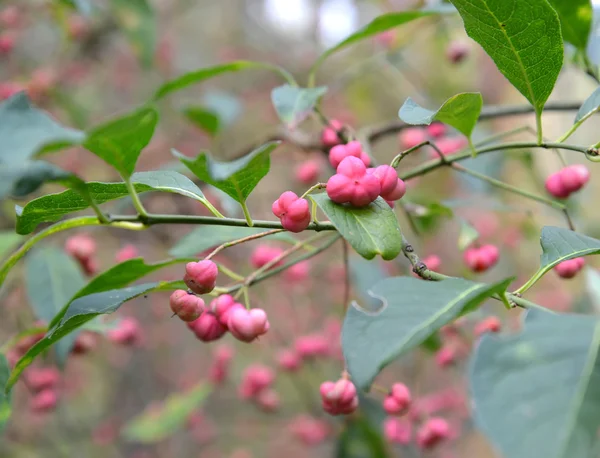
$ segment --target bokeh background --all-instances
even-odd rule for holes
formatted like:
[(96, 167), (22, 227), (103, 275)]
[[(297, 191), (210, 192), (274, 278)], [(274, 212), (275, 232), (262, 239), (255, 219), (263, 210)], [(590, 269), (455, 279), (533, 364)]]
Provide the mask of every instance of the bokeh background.
[[(141, 337), (135, 345), (123, 346), (97, 335), (95, 348), (84, 355), (69, 355), (62, 374), (60, 401), (55, 411), (41, 414), (29, 409), (30, 393), (23, 383), (16, 385), (13, 420), (0, 439), (1, 457), (279, 457), (334, 456), (343, 422), (320, 412), (318, 386), (323, 380), (336, 379), (343, 367), (338, 342), (343, 309), (344, 277), (341, 245), (337, 244), (305, 265), (306, 271), (270, 280), (252, 289), (252, 303), (268, 310), (273, 331), (252, 346), (226, 338), (210, 345), (197, 341), (181, 322), (170, 318), (167, 294), (156, 294), (127, 303), (117, 315), (139, 320)], [(155, 0), (148, 3), (129, 0), (80, 2), (81, 13), (59, 0), (0, 1), (0, 38), (12, 40), (11, 50), (0, 52), (0, 99), (24, 88), (35, 102), (63, 123), (83, 130), (146, 102), (162, 82), (193, 69), (239, 59), (269, 62), (285, 67), (303, 84), (310, 66), (323, 51), (382, 13), (426, 6), (424, 2), (404, 0)], [(318, 73), (318, 84), (328, 86), (322, 112), (351, 126), (360, 135), (373, 127), (396, 121), (399, 108), (408, 96), (432, 109), (457, 92), (481, 92), (486, 105), (524, 104), (526, 100), (509, 85), (483, 51), (466, 37), (458, 15), (444, 15), (419, 21), (354, 46), (328, 60)], [(272, 137), (286, 140), (273, 154), (271, 170), (247, 202), (255, 219), (272, 219), (271, 204), (285, 189), (301, 193), (309, 186), (297, 180), (297, 167), (309, 160), (319, 164), (321, 181), (331, 173), (320, 145), (321, 124), (311, 118), (291, 132), (280, 125), (270, 100), (270, 91), (283, 82), (270, 72), (255, 70), (225, 75), (177, 93), (160, 103), (161, 120), (153, 139), (139, 159), (137, 171), (177, 167), (170, 152), (172, 147), (192, 157), (205, 149), (221, 160), (236, 159)], [(422, 256), (435, 254), (441, 258), (441, 273), (472, 277), (463, 264), (458, 242), (466, 227), (476, 228), (482, 241), (498, 244), (501, 254), (499, 265), (483, 276), (483, 280), (515, 275), (519, 284), (538, 268), (539, 230), (544, 225), (566, 225), (562, 214), (445, 169), (410, 181), (404, 208), (395, 209), (407, 236)], [(493, 451), (471, 424), (465, 381), (466, 354), (456, 351), (452, 365), (441, 370), (434, 353), (422, 349), (390, 366), (380, 377), (381, 386), (402, 380), (424, 404), (436, 394), (451, 399), (445, 409), (456, 436), (446, 445), (424, 455), (415, 448), (390, 445), (390, 456), (493, 457)], [(153, 412), (164, 410), (164, 399), (208, 379), (215, 356), (230, 349), (234, 355), (226, 381), (216, 386), (185, 423), (163, 439), (157, 435), (143, 442), (127, 434), (129, 424), (144, 411), (151, 429)], [(559, 157), (549, 150), (492, 153), (466, 162), (465, 166), (541, 195), (545, 178), (562, 166)], [(170, 249), (193, 229), (187, 226), (158, 226), (144, 232), (96, 229), (85, 231), (97, 241), (100, 272), (114, 264), (118, 250), (131, 243), (148, 262), (166, 259)], [(531, 299), (556, 310), (587, 310), (600, 307), (599, 275), (592, 267), (568, 283), (550, 273), (531, 290)], [(14, 270), (1, 292), (0, 340), (4, 342), (36, 323), (21, 268)], [(275, 371), (279, 406), (271, 412), (239, 399), (237, 390), (244, 372), (251, 364), (264, 364)], [(352, 298), (367, 304), (367, 287), (386, 275), (411, 275), (405, 260), (367, 262), (351, 255)], [(118, 181), (118, 176), (98, 158), (78, 147), (50, 156), (50, 160), (92, 181)], [(301, 371), (291, 374), (278, 369), (277, 356), (282, 349), (293, 348), (299, 337), (316, 335), (328, 343), (328, 354), (307, 362)], [(599, 191), (592, 166), (592, 184), (569, 202), (575, 227), (585, 234), (600, 237), (600, 216), (592, 197)], [(569, 55), (551, 101), (584, 101), (597, 84), (569, 62)], [(146, 207), (157, 213), (207, 214), (203, 206), (180, 195), (145, 195)], [(532, 115), (480, 123), (474, 140), (523, 126), (536, 127)], [(220, 254), (218, 260), (244, 274), (251, 273), (250, 257), (258, 241)], [(369, 145), (377, 162), (388, 162), (403, 148), (397, 133)], [(553, 140), (571, 126), (574, 112), (545, 114), (544, 133)], [(241, 217), (241, 209), (216, 190), (202, 187), (208, 197), (225, 215)], [(598, 143), (598, 120), (592, 119), (571, 138), (574, 144)], [(204, 110), (218, 127), (209, 131), (198, 127), (184, 113), (191, 108)], [(14, 229), (14, 205), (25, 201), (4, 200), (0, 220), (3, 229)], [(315, 429), (327, 432), (313, 444), (309, 433), (297, 433), (309, 416), (319, 422)], [(448, 58), (448, 47), (457, 43), (467, 47), (467, 56), (457, 63)], [(467, 340), (472, 339), (472, 323), (490, 312), (485, 306), (462, 324)], [(431, 151), (420, 151), (401, 163), (405, 170), (431, 157)], [(150, 276), (160, 280), (181, 278), (181, 265)], [(501, 317), (509, 329), (518, 327), (518, 313)], [(600, 56), (597, 30), (590, 43), (590, 57)], [(567, 163), (586, 162), (578, 153), (565, 153)], [(132, 212), (126, 199), (106, 207)], [(50, 351), (38, 365), (54, 365), (56, 356)], [(62, 248), (67, 235), (51, 238), (51, 244)], [(39, 194), (60, 191), (60, 187), (46, 185)], [(535, 139), (525, 131), (510, 139)], [(157, 415), (155, 422), (171, 421)]]

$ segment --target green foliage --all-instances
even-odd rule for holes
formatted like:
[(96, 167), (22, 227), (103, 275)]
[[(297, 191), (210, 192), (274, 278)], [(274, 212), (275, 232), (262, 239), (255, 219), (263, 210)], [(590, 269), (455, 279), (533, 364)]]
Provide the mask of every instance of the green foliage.
[(173, 154), (193, 173), (201, 180), (221, 190), (240, 203), (244, 203), (250, 194), (263, 177), (267, 174), (270, 168), (270, 153), (278, 146), (280, 142), (269, 142), (256, 149), (247, 155), (231, 162), (217, 162), (206, 153), (202, 153), (193, 160), (173, 149)]
[[(83, 210), (89, 207), (89, 200), (83, 198), (80, 193), (70, 190), (61, 193), (45, 195), (29, 202), (23, 208), (17, 207), (17, 216), (16, 233), (21, 234), (29, 234), (41, 223), (58, 221), (61, 217), (71, 213)], [(131, 175), (131, 180), (137, 193), (141, 193), (153, 191), (160, 191), (180, 194), (197, 200), (203, 203), (207, 201), (201, 190), (190, 179), (179, 173), (167, 170), (148, 172), (138, 172)], [(97, 204), (103, 203), (128, 196), (128, 192), (125, 183), (111, 183), (91, 182), (86, 184), (88, 192)]]
[(93, 129), (84, 143), (84, 147), (112, 166), (126, 179), (130, 177), (134, 171), (137, 160), (142, 150), (147, 146), (151, 139), (158, 121), (158, 113), (154, 108), (144, 107), (134, 112), (110, 121)]
[(582, 120), (586, 119), (591, 115), (599, 111), (600, 109), (600, 86), (586, 99), (580, 108), (577, 114), (574, 122), (576, 123)]
[(170, 436), (178, 430), (184, 427), (190, 416), (194, 411), (200, 407), (211, 392), (211, 387), (203, 381), (187, 392), (173, 394), (168, 397), (160, 407), (154, 406), (133, 419), (125, 425), (123, 432), (123, 436), (130, 441), (145, 443), (151, 443), (158, 442)]
[(541, 112), (544, 105), (552, 91), (563, 63), (563, 49), (560, 25), (557, 14), (545, 0), (450, 0), (462, 17), (468, 35), (480, 44), (495, 63), (504, 76), (522, 93), (533, 106), (537, 114)]
[(273, 89), (271, 93), (271, 99), (277, 113), (282, 122), (291, 127), (297, 126), (301, 122), (308, 116), (321, 97), (327, 92), (327, 87), (307, 88), (300, 88), (287, 84)]
[(346, 422), (345, 426), (338, 439), (335, 455), (336, 458), (385, 458), (390, 456), (387, 452), (385, 443), (381, 435), (369, 422), (366, 418), (360, 416), (349, 418)]
[(380, 371), (395, 359), (424, 342), (441, 327), (451, 322), (459, 316), (476, 308), (481, 302), (495, 294), (503, 295), (511, 280), (506, 280), (493, 284), (476, 283), (461, 279), (449, 279), (439, 282), (426, 282), (420, 279), (408, 277), (392, 277), (384, 280), (374, 285), (369, 294), (383, 301), (383, 307), (375, 312), (364, 311), (354, 304), (349, 308), (343, 324), (342, 337), (342, 347), (349, 371), (355, 384), (362, 389), (367, 389)]
[[(2, 391), (0, 391), (0, 434), (2, 433), (12, 413), (11, 397), (10, 393), (5, 393)], [(5, 386), (10, 376), (10, 369), (9, 364), (4, 354), (0, 353), (0, 386)]]
[(219, 116), (211, 110), (198, 106), (188, 106), (183, 111), (187, 119), (195, 126), (212, 136), (218, 134), (222, 126)]
[(600, 426), (600, 362), (598, 356), (600, 341), (600, 325), (597, 319), (589, 316), (561, 315), (531, 309), (526, 316), (524, 329), (520, 334), (497, 337), (484, 336), (475, 352), (470, 371), (470, 380), (476, 422), (507, 458), (529, 458), (535, 456), (557, 458), (598, 456), (593, 450), (598, 444), (598, 430)]
[(344, 238), (364, 259), (372, 259), (379, 254), (383, 259), (388, 260), (394, 259), (401, 251), (401, 235), (398, 221), (394, 213), (387, 203), (380, 197), (366, 207), (358, 208), (335, 203), (329, 199), (326, 193), (309, 195), (314, 200)]
[(590, 0), (548, 0), (558, 14), (560, 21), (563, 38), (582, 52), (586, 52), (587, 45), (592, 25), (593, 15), (593, 9)]
[(150, 67), (154, 61), (155, 51), (157, 43), (157, 21), (153, 10), (148, 0), (111, 0), (114, 14), (119, 24), (126, 34), (135, 53), (144, 66)]
[(373, 311), (380, 307), (380, 301), (370, 295), (368, 292), (373, 285), (383, 279), (389, 277), (378, 258), (369, 261), (359, 256), (352, 254), (349, 259), (349, 266), (350, 276), (354, 290), (359, 296), (361, 302), (366, 310)]
[(408, 124), (415, 125), (428, 125), (437, 120), (447, 124), (455, 128), (470, 139), (480, 114), (483, 104), (483, 100), (480, 93), (460, 93), (446, 100), (437, 111), (431, 111), (420, 106), (409, 97), (400, 109), (398, 114), (401, 119)]

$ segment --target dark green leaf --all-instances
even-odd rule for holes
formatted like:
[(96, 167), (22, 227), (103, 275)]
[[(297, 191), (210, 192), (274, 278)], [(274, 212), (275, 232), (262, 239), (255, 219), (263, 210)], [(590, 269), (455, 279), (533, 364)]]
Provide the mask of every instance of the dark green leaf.
[[(207, 226), (199, 226), (183, 237), (170, 249), (169, 254), (177, 258), (195, 256), (203, 252), (208, 249), (216, 247), (224, 243), (267, 231), (264, 229), (251, 227), (223, 226), (218, 228)], [(265, 237), (265, 239), (277, 239), (286, 241), (297, 242), (288, 232), (282, 232)]]
[(339, 51), (357, 42), (374, 36), (391, 29), (420, 18), (431, 16), (434, 12), (420, 11), (408, 11), (404, 12), (388, 13), (377, 17), (364, 27), (348, 37), (341, 42), (325, 51), (317, 60), (313, 66), (311, 73), (314, 73), (326, 58)]
[(389, 456), (387, 452), (385, 443), (380, 433), (363, 417), (356, 417), (347, 419), (345, 427), (338, 439), (335, 458), (385, 458)]
[(280, 142), (270, 142), (258, 148), (242, 158), (229, 162), (217, 162), (205, 153), (201, 153), (197, 158), (191, 159), (173, 149), (173, 154), (193, 173), (201, 180), (217, 188), (226, 193), (238, 202), (243, 203), (255, 187), (268, 172), (270, 168), (270, 153), (278, 146)]
[(586, 99), (580, 108), (577, 114), (574, 122), (576, 123), (581, 120), (590, 116), (600, 110), (600, 86)]
[(507, 280), (491, 285), (471, 282), (461, 279), (450, 279), (439, 282), (428, 282), (410, 277), (395, 277), (386, 279), (376, 284), (368, 294), (383, 301), (383, 307), (375, 313), (366, 312), (354, 304), (349, 309), (344, 321), (342, 333), (342, 347), (349, 371), (355, 384), (362, 389), (367, 389), (380, 371), (396, 358), (426, 341), (433, 333), (462, 314), (473, 309), (491, 295), (504, 293), (511, 280)]
[(20, 235), (16, 234), (12, 231), (0, 231), (0, 259), (2, 258), (10, 251), (14, 248), (22, 238)]
[[(11, 396), (3, 392), (0, 392), (0, 433), (2, 433), (12, 413)], [(10, 376), (10, 369), (9, 364), (4, 354), (0, 353), (0, 386), (5, 386), (7, 383)]]
[(0, 104), (0, 158), (0, 163), (3, 167), (9, 165), (14, 167), (20, 165), (41, 151), (80, 143), (86, 138), (83, 132), (62, 126), (44, 112), (33, 106), (25, 93), (21, 92), (13, 96)]
[[(57, 221), (65, 215), (88, 208), (89, 200), (82, 197), (80, 193), (70, 190), (61, 193), (45, 195), (29, 202), (22, 208), (17, 206), (17, 217), (16, 232), (20, 234), (27, 234), (33, 231), (40, 223)], [(159, 191), (177, 193), (203, 202), (207, 200), (200, 189), (189, 179), (183, 175), (173, 171), (164, 170), (152, 172), (140, 172), (132, 174), (131, 179), (137, 192), (141, 193), (153, 191)], [(125, 183), (111, 183), (89, 182), (87, 186), (88, 192), (95, 202), (99, 204), (128, 196), (128, 192)]]
[(455, 128), (466, 136), (470, 138), (479, 117), (483, 104), (483, 100), (480, 93), (460, 93), (446, 100), (442, 106), (436, 111), (431, 111), (420, 106), (409, 97), (401, 107), (398, 114), (401, 119), (408, 124), (415, 125), (429, 125), (436, 120), (447, 124)]
[(354, 289), (360, 296), (361, 302), (366, 310), (373, 311), (380, 307), (380, 301), (369, 294), (368, 292), (374, 284), (384, 279), (389, 277), (382, 265), (381, 260), (375, 259), (369, 261), (359, 256), (352, 254), (349, 261), (349, 266), (352, 283)]
[(203, 382), (186, 392), (173, 394), (168, 397), (160, 407), (154, 407), (144, 412), (125, 425), (123, 432), (123, 436), (130, 441), (145, 443), (151, 443), (160, 441), (170, 436), (178, 430), (184, 427), (191, 414), (199, 408), (210, 393), (211, 389), (210, 385)]
[(155, 51), (157, 40), (157, 27), (155, 15), (150, 3), (146, 0), (110, 0), (114, 9), (114, 15), (126, 34), (135, 53), (144, 66), (150, 67), (154, 60)]
[(463, 251), (479, 238), (479, 234), (477, 230), (470, 224), (466, 221), (461, 219), (461, 226), (458, 239), (458, 247), (460, 251)]
[(158, 114), (155, 109), (146, 107), (124, 116), (110, 121), (92, 130), (84, 144), (86, 148), (112, 166), (125, 178), (129, 178), (133, 172), (138, 158), (141, 152), (149, 143), (153, 135), (158, 119)]
[(351, 246), (365, 259), (372, 259), (379, 254), (386, 260), (394, 259), (401, 252), (401, 234), (397, 219), (394, 213), (387, 203), (380, 197), (372, 203), (365, 207), (357, 208), (338, 204), (331, 201), (325, 193), (309, 195), (317, 204)]
[(214, 137), (220, 131), (220, 118), (213, 112), (204, 108), (196, 106), (189, 106), (184, 111), (186, 118), (194, 125)]
[(274, 107), (280, 119), (286, 124), (292, 127), (296, 126), (308, 116), (318, 101), (327, 91), (327, 87), (307, 88), (301, 88), (292, 86), (288, 84), (273, 89), (271, 93), (271, 99)]
[(548, 458), (591, 457), (598, 455), (592, 451), (598, 444), (598, 431), (600, 427), (600, 362), (598, 355), (600, 340), (600, 322), (591, 316), (553, 314), (534, 309), (527, 312), (524, 330), (518, 335), (507, 335), (499, 337), (484, 336), (475, 353), (470, 372), (470, 380), (476, 423), (506, 457), (519, 458), (544, 457)]
[(537, 113), (541, 113), (544, 105), (552, 91), (563, 63), (563, 48), (561, 31), (558, 16), (546, 0), (450, 0), (462, 16), (467, 34), (473, 39), (478, 42), (493, 60), (501, 72), (532, 104)]
[(549, 0), (549, 3), (553, 6), (559, 17), (564, 40), (574, 46), (582, 52), (586, 52), (587, 45), (592, 25), (593, 13), (592, 5), (590, 0)]
[(266, 65), (258, 62), (244, 61), (235, 61), (215, 66), (204, 68), (187, 73), (165, 83), (155, 92), (154, 99), (158, 100), (171, 93), (185, 88), (191, 85), (196, 84), (224, 73), (235, 72), (247, 69), (264, 67)]

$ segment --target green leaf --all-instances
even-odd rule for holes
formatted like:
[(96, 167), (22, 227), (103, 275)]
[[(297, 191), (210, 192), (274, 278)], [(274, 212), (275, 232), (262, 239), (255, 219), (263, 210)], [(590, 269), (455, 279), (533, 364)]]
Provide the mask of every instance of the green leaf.
[(415, 203), (405, 200), (404, 203), (408, 211), (410, 211), (414, 222), (420, 232), (430, 232), (436, 229), (441, 224), (444, 219), (452, 218), (454, 214), (451, 208), (442, 203), (436, 202), (419, 201)]
[[(59, 193), (46, 195), (33, 200), (28, 203), (23, 207), (17, 207), (17, 216), (16, 233), (21, 234), (29, 234), (42, 222), (56, 222), (65, 215), (89, 208), (89, 200), (82, 197), (80, 193), (70, 190)], [(187, 177), (177, 172), (166, 170), (150, 172), (137, 172), (130, 177), (138, 194), (153, 191), (159, 191), (177, 193), (205, 203), (206, 199), (201, 190)], [(103, 203), (128, 196), (127, 186), (123, 183), (112, 183), (88, 182), (87, 188), (90, 195), (98, 205)]]
[(478, 346), (471, 365), (470, 380), (476, 423), (506, 457), (517, 458), (545, 457), (550, 458), (587, 457), (598, 456), (593, 451), (598, 445), (598, 430), (600, 426), (600, 362), (598, 355), (600, 340), (600, 322), (591, 316), (553, 314), (538, 310), (528, 310), (524, 330), (518, 335), (505, 335), (500, 337), (484, 336)]
[(248, 69), (264, 68), (273, 69), (270, 65), (258, 62), (246, 61), (240, 60), (201, 69), (186, 73), (176, 78), (165, 83), (158, 89), (154, 95), (154, 100), (158, 100), (173, 92), (183, 89), (191, 85), (196, 84), (219, 75), (226, 73), (236, 72)]
[(584, 271), (586, 283), (586, 289), (592, 306), (596, 313), (600, 311), (600, 273), (595, 269), (585, 269)]
[(449, 279), (439, 282), (427, 282), (411, 277), (396, 277), (386, 279), (376, 284), (368, 294), (383, 301), (383, 307), (378, 311), (373, 313), (362, 310), (355, 304), (349, 308), (342, 328), (342, 348), (353, 381), (360, 389), (367, 389), (379, 372), (396, 358), (426, 341), (432, 334), (461, 315), (475, 308), (488, 297), (505, 292), (510, 280), (506, 280), (492, 285), (472, 282), (461, 279)]
[(92, 5), (89, 0), (59, 0), (60, 2), (69, 6), (76, 9), (80, 14), (87, 17), (91, 15), (93, 10)]
[(173, 154), (193, 173), (201, 180), (221, 190), (240, 203), (244, 203), (254, 188), (268, 172), (270, 168), (270, 154), (281, 142), (270, 142), (263, 145), (242, 158), (229, 162), (217, 162), (206, 153), (202, 153), (193, 160), (173, 149)]
[(558, 14), (560, 21), (563, 37), (565, 41), (570, 43), (582, 52), (586, 52), (587, 45), (592, 25), (593, 15), (593, 9), (590, 0), (548, 0)]
[(157, 42), (157, 21), (153, 10), (150, 3), (146, 0), (111, 0), (114, 11), (114, 15), (121, 26), (124, 30), (136, 55), (145, 67), (150, 67), (154, 61), (155, 50)]
[(347, 419), (345, 426), (338, 439), (335, 456), (337, 458), (385, 458), (389, 456), (386, 449), (386, 445), (380, 433), (363, 417), (356, 417)]
[(587, 118), (594, 113), (600, 110), (600, 86), (586, 99), (580, 108), (576, 116), (574, 123), (581, 121), (583, 119)]
[[(199, 226), (183, 237), (170, 249), (169, 254), (177, 258), (195, 256), (203, 252), (208, 249), (216, 247), (224, 243), (236, 240), (245, 237), (261, 233), (266, 231), (265, 229), (250, 227), (224, 226), (220, 227), (216, 231), (214, 227), (206, 226)], [(264, 237), (271, 240), (276, 239), (293, 243), (297, 242), (288, 232), (281, 232)]]
[(462, 16), (467, 34), (482, 46), (485, 51), (493, 60), (502, 74), (525, 96), (539, 114), (552, 91), (563, 63), (563, 48), (560, 24), (556, 13), (546, 0), (449, 0)]
[(300, 88), (286, 84), (273, 89), (271, 93), (271, 99), (274, 107), (281, 121), (291, 127), (295, 127), (305, 119), (310, 113), (318, 101), (327, 91), (327, 87), (307, 88)]
[(85, 134), (80, 131), (68, 128), (61, 125), (43, 111), (36, 108), (31, 103), (25, 92), (20, 92), (0, 104), (0, 155), (0, 165), (5, 166), (18, 166), (40, 152), (80, 143), (85, 139)]
[(20, 235), (16, 234), (12, 231), (0, 231), (0, 259), (2, 258), (17, 245), (22, 238)]
[(420, 106), (409, 97), (401, 107), (398, 114), (401, 119), (408, 124), (415, 125), (429, 125), (436, 120), (447, 124), (455, 128), (466, 136), (470, 138), (480, 115), (483, 104), (483, 100), (480, 93), (460, 93), (446, 100), (442, 106), (436, 111), (431, 111)]
[(221, 124), (218, 115), (212, 111), (198, 106), (189, 106), (183, 111), (187, 119), (195, 126), (212, 136), (214, 136), (221, 130)]
[[(0, 433), (2, 433), (12, 413), (11, 396), (3, 392), (0, 392)], [(0, 353), (0, 386), (5, 386), (10, 376), (10, 369), (9, 364), (4, 354)]]
[(184, 427), (190, 416), (194, 411), (200, 407), (211, 392), (211, 387), (203, 381), (187, 392), (172, 394), (158, 407), (154, 406), (132, 420), (124, 426), (123, 435), (127, 440), (144, 443), (151, 443), (160, 441), (170, 436), (180, 429)]
[(364, 304), (364, 308), (370, 311), (376, 310), (380, 305), (380, 301), (369, 294), (369, 290), (374, 284), (383, 279), (389, 277), (388, 273), (384, 269), (379, 259), (374, 259), (369, 261), (352, 253), (349, 260), (349, 266), (353, 289), (359, 294), (361, 303)]
[(364, 27), (351, 35), (336, 45), (326, 50), (317, 60), (311, 69), (311, 76), (313, 76), (324, 60), (333, 54), (357, 42), (374, 36), (391, 29), (420, 18), (431, 16), (435, 12), (419, 11), (405, 11), (407, 12), (390, 13), (379, 16)]
[(461, 219), (461, 226), (458, 238), (458, 247), (460, 251), (463, 251), (479, 238), (479, 234), (477, 230), (470, 224), (466, 221)]
[(387, 203), (380, 197), (366, 207), (358, 208), (337, 204), (330, 200), (326, 193), (309, 195), (314, 200), (344, 238), (362, 257), (369, 260), (380, 254), (384, 260), (394, 259), (401, 251), (401, 233), (397, 218)]
[(133, 172), (138, 158), (142, 150), (147, 146), (151, 139), (158, 121), (158, 112), (153, 108), (145, 107), (134, 112), (113, 120), (93, 129), (84, 143), (84, 147), (112, 166), (125, 178), (129, 178)]

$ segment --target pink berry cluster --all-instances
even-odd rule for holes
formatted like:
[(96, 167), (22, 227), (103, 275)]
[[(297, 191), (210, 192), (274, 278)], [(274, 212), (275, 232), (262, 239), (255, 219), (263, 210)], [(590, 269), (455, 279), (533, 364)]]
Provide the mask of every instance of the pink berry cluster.
[(311, 215), (308, 201), (303, 198), (299, 198), (293, 191), (286, 191), (273, 203), (272, 208), (273, 214), (280, 219), (283, 227), (288, 231), (296, 233), (301, 232), (307, 228), (310, 223)]
[(58, 402), (58, 395), (61, 379), (61, 375), (57, 368), (53, 367), (47, 367), (41, 368), (35, 367), (31, 367), (24, 371), (24, 382), (33, 396), (30, 405), (33, 412), (38, 413), (46, 413), (54, 410)]
[(98, 270), (98, 262), (96, 257), (97, 253), (97, 245), (93, 237), (92, 238), (89, 234), (81, 233), (68, 238), (65, 244), (65, 251), (76, 260), (81, 266), (84, 272), (88, 275), (94, 275)]
[(589, 181), (590, 175), (589, 170), (583, 165), (577, 164), (562, 168), (562, 169), (548, 177), (545, 183), (545, 187), (549, 194), (560, 199), (566, 199), (573, 193), (579, 191)]
[(463, 254), (465, 265), (475, 273), (481, 273), (486, 271), (492, 267), (498, 262), (499, 256), (499, 251), (496, 245), (487, 244), (480, 246), (472, 246), (466, 249)]
[(274, 372), (267, 366), (257, 364), (248, 367), (243, 374), (241, 383), (238, 390), (239, 395), (241, 399), (254, 401), (258, 407), (265, 411), (270, 412), (276, 411), (280, 404), (280, 399), (278, 394), (272, 387), (275, 377)]
[(556, 272), (559, 277), (566, 279), (570, 279), (576, 276), (578, 272), (582, 270), (585, 264), (585, 260), (583, 257), (579, 257), (561, 262), (554, 267), (554, 271)]
[(324, 128), (322, 132), (321, 139), (322, 143), (327, 147), (332, 147), (341, 143), (341, 140), (338, 134), (343, 128), (343, 123), (337, 120), (331, 119), (328, 126)]
[(346, 378), (342, 378), (335, 382), (329, 381), (323, 382), (320, 387), (320, 391), (323, 409), (328, 413), (335, 416), (340, 415), (346, 415), (352, 413), (357, 409), (359, 401), (356, 388), (352, 382)]
[[(453, 154), (467, 147), (468, 143), (467, 139), (463, 136), (458, 136), (448, 135), (448, 129), (443, 123), (434, 123), (425, 127), (407, 127), (401, 131), (398, 138), (400, 147), (405, 150), (412, 148), (428, 140), (434, 142), (437, 147), (443, 155)], [(439, 157), (437, 151), (430, 149), (429, 155), (433, 158)]]

